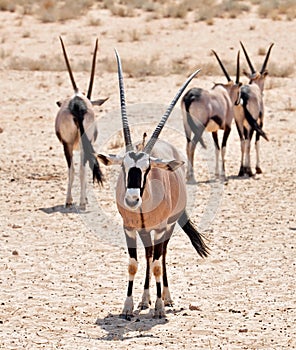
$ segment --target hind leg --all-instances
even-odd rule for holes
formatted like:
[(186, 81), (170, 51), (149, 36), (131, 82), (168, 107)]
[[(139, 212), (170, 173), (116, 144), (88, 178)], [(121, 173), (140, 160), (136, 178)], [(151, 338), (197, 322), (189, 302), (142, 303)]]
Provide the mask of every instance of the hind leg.
[(225, 128), (222, 141), (222, 149), (221, 153), (222, 159), (222, 175), (225, 179), (226, 177), (225, 164), (225, 160), (226, 146), (229, 135), (231, 131), (231, 128), (227, 125), (226, 124)]
[(73, 203), (72, 193), (72, 189), (74, 178), (74, 173), (73, 154), (73, 149), (72, 145), (65, 143), (63, 143), (64, 151), (68, 167), (68, 182), (67, 189), (66, 202), (65, 206), (68, 207), (70, 207)]
[(165, 306), (173, 306), (173, 301), (171, 297), (168, 285), (167, 273), (166, 268), (166, 259), (167, 247), (168, 243), (173, 231), (175, 224), (173, 224), (169, 229), (166, 235), (166, 240), (164, 241), (163, 248), (162, 266), (163, 270), (163, 285), (162, 298)]
[(80, 171), (80, 183), (81, 187), (80, 196), (80, 209), (85, 210), (86, 208), (87, 201), (86, 192), (87, 181), (86, 172), (86, 163), (84, 159), (84, 153), (82, 149), (81, 148), (80, 158), (81, 156)]
[(142, 300), (139, 304), (139, 308), (142, 310), (148, 309), (151, 303), (150, 294), (149, 290), (151, 277), (151, 267), (153, 251), (151, 236), (150, 232), (148, 232), (143, 230), (139, 232), (139, 234), (145, 248), (146, 262), (146, 273), (144, 285), (144, 291), (142, 296)]
[(245, 156), (246, 154), (245, 161), (245, 174), (250, 177), (251, 177), (255, 174), (252, 173), (251, 166), (251, 157), (250, 153), (251, 149), (251, 141), (253, 134), (253, 129), (251, 129), (246, 138), (245, 149)]
[(218, 178), (219, 176), (219, 158), (220, 150), (218, 138), (217, 132), (212, 132), (212, 136), (214, 141), (215, 147), (215, 177)]
[(262, 170), (260, 166), (260, 145), (259, 141), (260, 139), (260, 135), (257, 131), (256, 133), (255, 147), (256, 155), (256, 172), (257, 174), (261, 174), (262, 172)]

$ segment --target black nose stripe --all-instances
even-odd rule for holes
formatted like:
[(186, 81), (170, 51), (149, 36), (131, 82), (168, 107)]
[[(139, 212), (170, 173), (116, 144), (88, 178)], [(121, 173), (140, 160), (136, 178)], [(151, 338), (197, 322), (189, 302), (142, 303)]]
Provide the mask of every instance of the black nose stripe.
[(129, 170), (128, 175), (127, 188), (141, 188), (141, 185), (142, 173), (141, 169), (136, 167), (133, 167)]

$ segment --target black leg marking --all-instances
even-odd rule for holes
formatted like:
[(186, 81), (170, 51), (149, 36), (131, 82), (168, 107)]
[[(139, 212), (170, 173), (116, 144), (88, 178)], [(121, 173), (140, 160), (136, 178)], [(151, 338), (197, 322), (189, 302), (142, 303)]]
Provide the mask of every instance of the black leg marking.
[(161, 298), (161, 282), (156, 282), (157, 293), (157, 297), (160, 298)]
[(162, 265), (163, 269), (163, 283), (164, 287), (168, 287), (168, 283), (166, 267), (166, 259), (167, 247), (169, 240), (167, 240), (164, 242), (163, 249)]
[(70, 146), (65, 142), (63, 142), (64, 152), (66, 159), (68, 167), (69, 168), (71, 167), (73, 155), (73, 148)]
[(225, 128), (222, 141), (222, 148), (225, 147), (226, 147), (227, 142), (229, 135), (231, 131), (231, 128), (227, 125), (226, 124)]
[(132, 295), (133, 285), (133, 281), (129, 281), (128, 286), (127, 296), (130, 297)]
[(217, 132), (212, 132), (212, 136), (216, 147), (216, 149), (220, 150), (218, 138)]

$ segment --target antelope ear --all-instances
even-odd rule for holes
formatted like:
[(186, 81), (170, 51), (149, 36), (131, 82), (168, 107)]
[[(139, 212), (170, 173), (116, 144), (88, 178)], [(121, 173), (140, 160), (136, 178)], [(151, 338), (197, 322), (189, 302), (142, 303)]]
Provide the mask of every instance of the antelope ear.
[(104, 99), (100, 99), (92, 101), (91, 100), (92, 105), (96, 106), (100, 106), (110, 98), (108, 97)]
[(97, 154), (96, 157), (98, 160), (99, 161), (103, 163), (103, 164), (107, 166), (114, 165), (121, 165), (123, 160), (123, 157), (117, 156), (118, 155), (113, 155)]
[(184, 161), (172, 160), (168, 161), (150, 157), (150, 161), (151, 167), (155, 167), (166, 170), (173, 171), (174, 171), (180, 167), (184, 164)]

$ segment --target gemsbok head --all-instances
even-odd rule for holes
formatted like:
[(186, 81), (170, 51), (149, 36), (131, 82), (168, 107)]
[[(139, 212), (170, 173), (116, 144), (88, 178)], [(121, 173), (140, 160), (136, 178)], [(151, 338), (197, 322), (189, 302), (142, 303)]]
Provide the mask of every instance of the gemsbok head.
[(241, 88), (241, 103), (235, 107), (235, 119), (237, 128), (241, 143), (241, 164), (238, 176), (253, 176), (253, 173), (251, 169), (250, 158), (251, 141), (254, 131), (256, 132), (255, 148), (256, 152), (256, 173), (261, 175), (262, 171), (260, 163), (259, 144), (260, 135), (268, 141), (268, 137), (263, 130), (264, 112), (263, 92), (265, 79), (268, 74), (267, 65), (273, 45), (273, 43), (270, 45), (261, 68), (260, 71), (256, 71), (252, 63), (244, 45), (241, 41), (240, 43), (250, 69), (250, 73), (245, 72), (249, 79), (250, 79), (248, 84), (244, 84)]
[[(125, 318), (129, 319), (133, 314), (134, 306), (132, 293), (134, 278), (138, 268), (137, 253), (137, 233), (145, 246), (147, 265), (143, 296), (139, 308), (146, 309), (151, 304), (149, 290), (151, 270), (155, 277), (157, 293), (155, 305), (155, 317), (161, 318), (165, 313), (164, 306), (173, 304), (169, 291), (166, 270), (166, 259), (167, 245), (177, 221), (189, 237), (193, 245), (201, 257), (207, 257), (208, 249), (202, 237), (192, 224), (185, 210), (186, 204), (186, 188), (184, 168), (182, 157), (176, 148), (167, 142), (159, 140), (159, 135), (179, 98), (186, 87), (199, 71), (194, 72), (181, 87), (164, 114), (148, 142), (143, 143), (143, 147), (135, 147), (132, 142), (126, 110), (122, 68), (120, 58), (116, 50), (121, 107), (121, 115), (126, 152), (123, 156), (99, 154), (98, 159), (106, 165), (117, 165), (121, 166), (116, 188), (116, 201), (118, 210), (123, 220), (123, 226), (126, 238), (129, 256), (129, 263), (128, 268), (129, 278), (127, 294), (122, 313)], [(161, 287), (161, 276), (163, 280), (163, 291)], [(154, 234), (153, 240), (152, 230)]]
[(81, 151), (80, 154), (81, 159), (80, 170), (80, 182), (81, 186), (80, 201), (80, 208), (85, 209), (87, 201), (86, 194), (86, 163), (88, 163), (93, 173), (93, 180), (102, 185), (103, 176), (96, 158), (94, 154), (95, 152), (92, 144), (96, 139), (98, 133), (95, 121), (95, 113), (93, 107), (95, 105), (101, 105), (108, 99), (101, 99), (92, 101), (91, 98), (95, 72), (96, 58), (98, 46), (98, 40), (96, 40), (92, 63), (90, 80), (88, 90), (86, 96), (80, 92), (75, 82), (70, 64), (62, 38), (60, 38), (64, 57), (74, 92), (74, 95), (62, 101), (58, 101), (57, 104), (60, 108), (57, 114), (55, 122), (55, 131), (58, 138), (63, 145), (64, 152), (68, 167), (68, 185), (66, 199), (66, 207), (73, 205), (72, 192), (72, 188), (74, 177), (73, 150), (79, 147), (79, 143)]
[(212, 51), (216, 58), (227, 80), (226, 84), (214, 84), (213, 88), (209, 90), (193, 87), (182, 97), (181, 106), (184, 128), (187, 141), (186, 149), (188, 162), (187, 171), (187, 182), (191, 184), (196, 183), (194, 172), (194, 154), (197, 143), (200, 142), (203, 146), (202, 135), (204, 130), (211, 132), (215, 145), (215, 158), (216, 160), (215, 175), (219, 177), (219, 158), (220, 148), (218, 138), (218, 130), (224, 130), (221, 150), (222, 164), (221, 174), (224, 179), (226, 177), (225, 170), (225, 154), (227, 141), (231, 130), (231, 126), (234, 115), (233, 106), (239, 103), (240, 99), (240, 78), (239, 51), (237, 55), (237, 65), (236, 78), (235, 83), (230, 77), (225, 67), (215, 51)]

